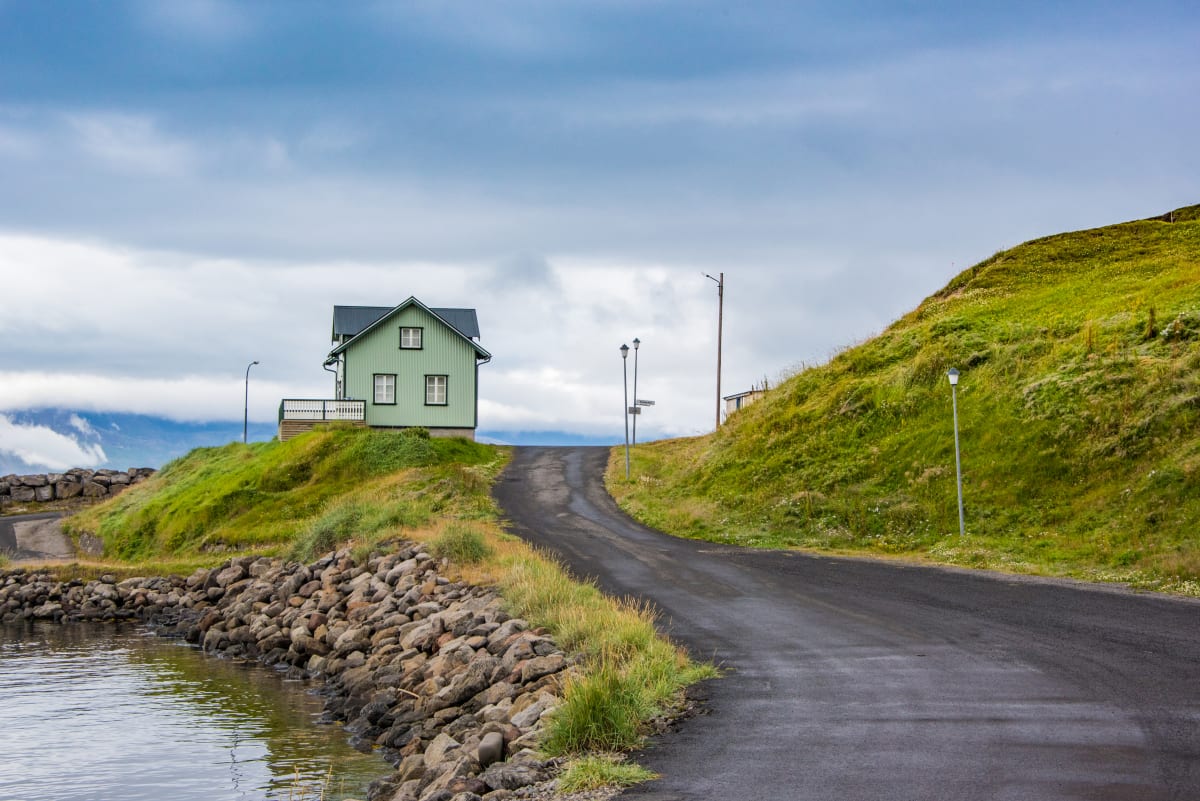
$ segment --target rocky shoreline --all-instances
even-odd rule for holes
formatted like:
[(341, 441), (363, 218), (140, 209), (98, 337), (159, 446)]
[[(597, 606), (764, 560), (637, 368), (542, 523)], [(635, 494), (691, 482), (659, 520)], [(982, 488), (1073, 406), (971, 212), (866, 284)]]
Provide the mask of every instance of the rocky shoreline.
[(326, 719), (343, 723), (358, 747), (380, 747), (396, 770), (370, 786), (369, 801), (469, 801), (535, 797), (556, 766), (541, 760), (534, 750), (546, 718), (558, 706), (564, 686), (578, 668), (545, 632), (507, 614), (496, 592), (449, 579), (439, 573), (439, 563), (418, 544), (402, 543), (392, 552), (357, 563), (345, 549), (306, 565), (271, 558), (240, 557), (188, 576), (60, 581), (48, 572), (18, 568), (0, 571), (0, 618), (3, 622), (140, 620), (166, 635), (180, 636), (209, 652), (258, 662), (325, 680)]

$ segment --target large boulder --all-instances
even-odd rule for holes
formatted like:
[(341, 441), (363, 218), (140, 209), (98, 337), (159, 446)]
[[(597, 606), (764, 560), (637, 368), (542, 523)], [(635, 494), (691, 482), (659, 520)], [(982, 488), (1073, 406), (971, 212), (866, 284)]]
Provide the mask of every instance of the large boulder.
[(55, 497), (59, 499), (69, 499), (80, 495), (83, 491), (84, 485), (75, 481), (61, 480), (54, 485)]

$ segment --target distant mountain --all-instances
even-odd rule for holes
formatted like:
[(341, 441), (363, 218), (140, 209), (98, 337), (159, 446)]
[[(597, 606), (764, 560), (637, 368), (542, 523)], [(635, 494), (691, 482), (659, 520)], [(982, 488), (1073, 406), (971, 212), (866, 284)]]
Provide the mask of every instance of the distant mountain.
[[(36, 409), (0, 413), (0, 475), (51, 472), (73, 467), (124, 469), (130, 467), (158, 467), (199, 447), (223, 445), (241, 439), (242, 427), (237, 421), (180, 422), (154, 416), (118, 413), (101, 413), (64, 409)], [(540, 432), (479, 430), (476, 436), (480, 442), (509, 445), (613, 445), (617, 440), (611, 436), (590, 436), (560, 431)], [(268, 423), (250, 423), (248, 431), (250, 441), (269, 441), (277, 432), (276, 425)]]
[[(59, 409), (35, 409), (0, 413), (0, 474), (42, 472), (57, 470), (72, 466), (98, 468), (159, 467), (197, 447), (222, 445), (242, 438), (242, 425), (235, 422), (182, 422), (146, 415), (90, 412)], [(247, 432), (251, 441), (269, 440), (277, 433), (275, 424), (251, 423)], [(62, 465), (63, 460), (87, 463)]]

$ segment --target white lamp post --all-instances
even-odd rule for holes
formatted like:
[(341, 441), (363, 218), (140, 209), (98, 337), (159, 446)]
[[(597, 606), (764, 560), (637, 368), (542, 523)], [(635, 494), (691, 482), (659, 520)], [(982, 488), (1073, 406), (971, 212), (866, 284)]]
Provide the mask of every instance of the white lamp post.
[(245, 390), (244, 417), (243, 440), (244, 445), (247, 441), (248, 421), (248, 383), (250, 368), (260, 363), (256, 360), (247, 365), (245, 376)]
[(956, 368), (950, 368), (947, 375), (952, 391), (955, 451), (959, 525), (960, 531), (960, 537), (965, 535), (961, 466), (959, 440), (956, 395), (956, 388), (960, 373)]
[(630, 459), (629, 446), (630, 442), (629, 431), (628, 381), (627, 358), (629, 350), (628, 345), (623, 344), (620, 348), (623, 361), (624, 385), (624, 393), (625, 405), (624, 409), (625, 417), (625, 454), (626, 476), (627, 482), (630, 477)]

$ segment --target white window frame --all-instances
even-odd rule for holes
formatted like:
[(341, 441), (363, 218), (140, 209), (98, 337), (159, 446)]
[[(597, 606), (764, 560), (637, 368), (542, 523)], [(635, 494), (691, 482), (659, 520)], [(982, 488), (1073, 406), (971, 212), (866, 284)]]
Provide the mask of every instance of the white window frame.
[(373, 381), (373, 392), (374, 404), (379, 405), (396, 405), (396, 374), (374, 374)]
[(400, 349), (423, 349), (423, 327), (400, 327)]
[(425, 375), (425, 405), (430, 406), (448, 406), (448, 375)]

